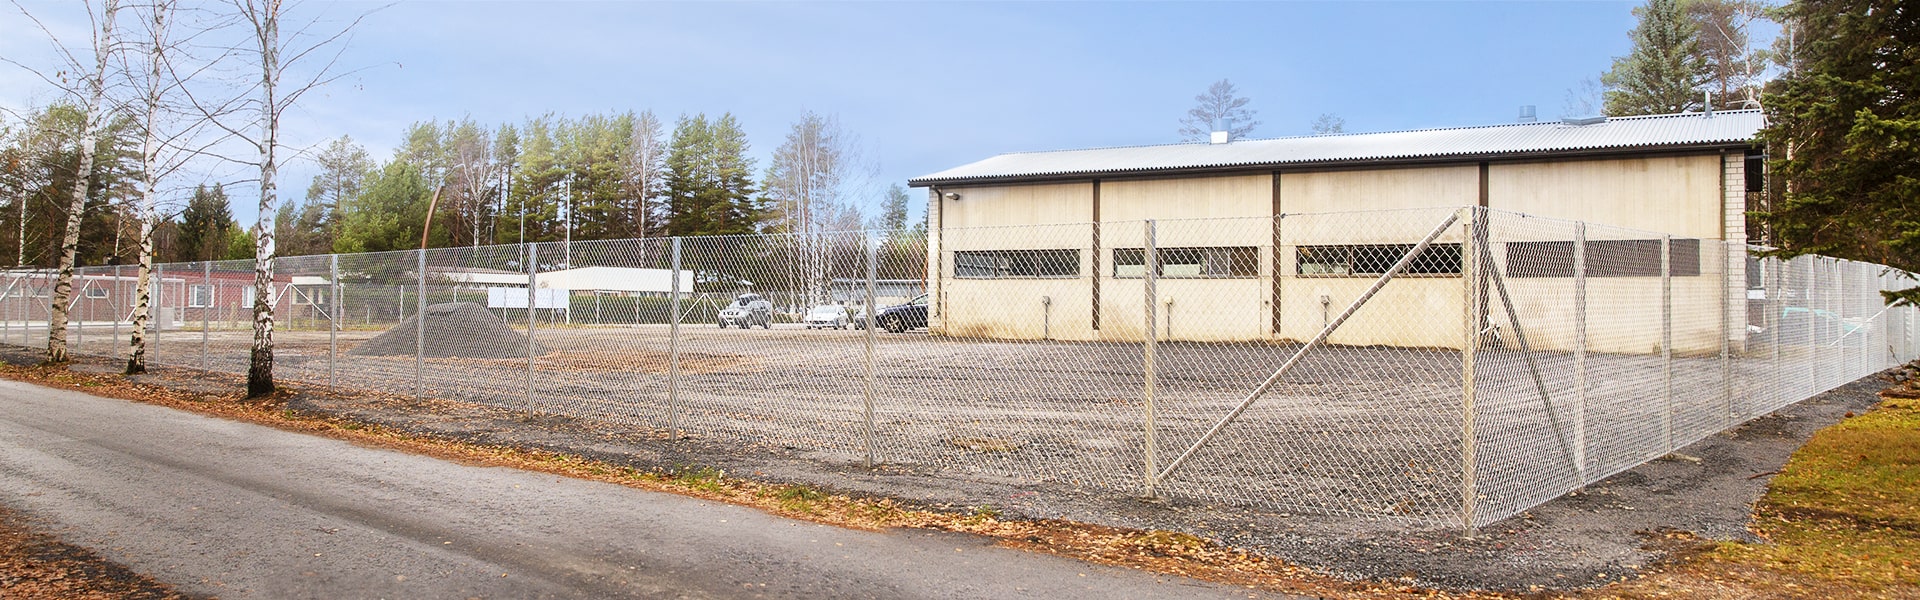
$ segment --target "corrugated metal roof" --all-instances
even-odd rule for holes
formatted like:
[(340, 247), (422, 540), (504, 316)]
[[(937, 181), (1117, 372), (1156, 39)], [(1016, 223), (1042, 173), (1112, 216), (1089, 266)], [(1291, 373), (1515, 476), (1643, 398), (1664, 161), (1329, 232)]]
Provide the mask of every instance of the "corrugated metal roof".
[(1552, 122), (1236, 141), (1228, 144), (1193, 143), (1004, 154), (909, 180), (915, 186), (998, 179), (1063, 177), (1081, 175), (1146, 173), (1188, 170), (1351, 162), (1380, 162), (1510, 154), (1575, 153), (1609, 149), (1733, 145), (1751, 142), (1765, 122), (1759, 109), (1697, 113), (1611, 118), (1599, 124), (1580, 125)]

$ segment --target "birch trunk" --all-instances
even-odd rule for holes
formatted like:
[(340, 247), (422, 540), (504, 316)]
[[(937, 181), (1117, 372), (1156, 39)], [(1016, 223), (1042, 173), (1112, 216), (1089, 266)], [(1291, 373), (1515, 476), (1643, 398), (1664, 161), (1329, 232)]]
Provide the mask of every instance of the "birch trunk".
[(159, 161), (160, 146), (157, 132), (162, 97), (164, 53), (166, 46), (165, 34), (170, 7), (164, 0), (153, 5), (152, 37), (149, 58), (149, 68), (146, 92), (142, 150), (143, 169), (138, 247), (138, 271), (127, 360), (124, 372), (129, 375), (146, 373), (147, 342), (146, 329), (149, 325), (152, 306), (153, 231), (157, 215), (157, 187), (160, 168)]
[(114, 22), (117, 0), (106, 0), (100, 25), (99, 37), (93, 44), (97, 61), (95, 74), (87, 83), (89, 87), (82, 134), (79, 143), (79, 159), (64, 232), (54, 288), (51, 294), (47, 354), (47, 363), (60, 364), (69, 362), (71, 358), (67, 344), (68, 312), (81, 225), (85, 210), (98, 139), (104, 122), (105, 78), (114, 38)]
[(276, 165), (275, 160), (280, 112), (276, 90), (279, 72), (279, 45), (277, 21), (282, 9), (281, 0), (267, 0), (264, 9), (258, 12), (255, 28), (261, 53), (262, 79), (262, 126), (259, 211), (254, 231), (256, 241), (253, 314), (254, 332), (246, 393), (250, 398), (272, 394), (276, 390), (273, 376), (273, 339), (275, 291), (273, 284), (273, 263), (275, 252), (275, 235), (270, 220), (275, 213), (276, 197)]

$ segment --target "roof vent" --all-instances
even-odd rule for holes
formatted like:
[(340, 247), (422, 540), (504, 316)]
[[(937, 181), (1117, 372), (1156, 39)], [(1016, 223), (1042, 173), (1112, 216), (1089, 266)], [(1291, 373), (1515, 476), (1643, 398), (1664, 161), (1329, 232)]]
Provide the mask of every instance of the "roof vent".
[(1231, 136), (1232, 120), (1223, 118), (1216, 121), (1216, 125), (1210, 136), (1210, 144), (1225, 144), (1231, 142)]
[(1605, 115), (1600, 116), (1578, 117), (1563, 117), (1561, 120), (1562, 124), (1572, 126), (1583, 126), (1606, 123), (1608, 119)]
[(1536, 109), (1535, 105), (1521, 105), (1519, 111), (1518, 123), (1528, 123), (1537, 122)]

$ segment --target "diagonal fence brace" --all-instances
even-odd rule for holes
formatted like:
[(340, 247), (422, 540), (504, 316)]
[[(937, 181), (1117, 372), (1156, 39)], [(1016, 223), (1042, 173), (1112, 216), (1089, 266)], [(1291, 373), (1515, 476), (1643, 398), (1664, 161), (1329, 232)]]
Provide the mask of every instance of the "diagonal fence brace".
[(1311, 340), (1299, 349), (1258, 387), (1247, 395), (1234, 409), (1220, 419), (1154, 478), (1155, 484), (1165, 480), (1181, 467), (1200, 449), (1205, 446), (1221, 431), (1233, 422), (1309, 353), (1325, 342), (1343, 323), (1413, 262), (1440, 236), (1459, 219), (1459, 213), (1452, 213), (1379, 278), (1336, 318), (1331, 321)]
[(1485, 260), (1482, 266), (1491, 277), (1527, 366), (1549, 423), (1561, 447), (1562, 454), (1572, 474), (1576, 477), (1583, 477), (1584, 471), (1576, 459), (1572, 443), (1568, 438), (1558, 416), (1546, 383), (1507, 289), (1504, 278), (1495, 266), (1490, 245), (1482, 244), (1481, 252)]

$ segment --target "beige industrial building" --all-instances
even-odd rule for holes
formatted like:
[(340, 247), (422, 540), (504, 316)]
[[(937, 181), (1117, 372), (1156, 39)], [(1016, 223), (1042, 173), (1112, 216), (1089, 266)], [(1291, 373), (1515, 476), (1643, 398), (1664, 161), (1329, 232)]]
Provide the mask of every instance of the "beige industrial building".
[[(1206, 341), (1306, 340), (1448, 215), (1472, 206), (1491, 208), (1491, 254), (1535, 346), (1562, 349), (1573, 343), (1570, 252), (1575, 235), (1586, 238), (1588, 321), (1615, 324), (1609, 336), (1587, 341), (1594, 351), (1645, 352), (1661, 348), (1659, 249), (1665, 242), (1672, 267), (1673, 345), (1676, 352), (1713, 352), (1745, 336), (1748, 260), (1721, 241), (1745, 242), (1748, 195), (1758, 190), (1760, 111), (1746, 110), (1377, 133), (1213, 142), (1005, 154), (913, 179), (910, 185), (928, 188), (928, 256), (929, 326), (936, 335), (1095, 341), (1139, 341), (1144, 330), (1144, 221), (1153, 220), (1160, 263), (1156, 327), (1163, 339)], [(1458, 348), (1465, 302), (1459, 254), (1466, 228), (1454, 225), (1408, 274), (1390, 284), (1329, 341), (1339, 344)], [(1575, 221), (1593, 224), (1576, 234)]]

